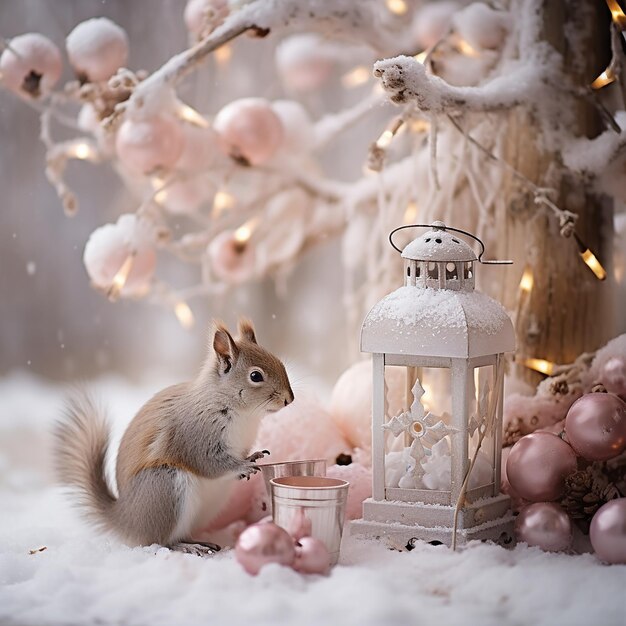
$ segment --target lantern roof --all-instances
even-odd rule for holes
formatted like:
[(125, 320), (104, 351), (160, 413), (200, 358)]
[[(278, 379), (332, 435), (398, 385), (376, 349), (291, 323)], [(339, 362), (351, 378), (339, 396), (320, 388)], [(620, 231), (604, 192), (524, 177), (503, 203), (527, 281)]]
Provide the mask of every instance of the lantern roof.
[(364, 321), (361, 333), (361, 349), (365, 352), (437, 357), (468, 358), (515, 351), (515, 338), (513, 326), (503, 306), (485, 294), (477, 291), (457, 291), (403, 286), (386, 296), (371, 309)]
[(452, 231), (447, 231), (444, 223), (436, 220), (432, 225), (432, 229), (409, 243), (403, 250), (401, 256), (406, 259), (420, 261), (447, 262), (454, 262), (477, 261), (477, 256), (470, 246)]

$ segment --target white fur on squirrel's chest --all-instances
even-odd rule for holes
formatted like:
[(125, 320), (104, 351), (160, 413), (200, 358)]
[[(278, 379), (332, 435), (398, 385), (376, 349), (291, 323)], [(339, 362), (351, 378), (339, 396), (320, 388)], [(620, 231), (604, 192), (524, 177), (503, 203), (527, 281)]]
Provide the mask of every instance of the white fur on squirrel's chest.
[(246, 457), (249, 453), (250, 449), (256, 438), (262, 413), (252, 414), (239, 413), (232, 415), (224, 434), (226, 442), (235, 456)]

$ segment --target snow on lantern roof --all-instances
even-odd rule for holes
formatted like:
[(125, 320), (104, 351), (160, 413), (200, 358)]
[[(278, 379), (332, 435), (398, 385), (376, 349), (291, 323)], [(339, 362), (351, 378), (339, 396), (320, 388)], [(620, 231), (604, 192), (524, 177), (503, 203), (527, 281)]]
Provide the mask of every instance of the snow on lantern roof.
[(401, 256), (406, 259), (419, 261), (452, 262), (477, 261), (477, 256), (470, 246), (453, 232), (445, 230), (445, 223), (436, 220), (432, 225), (432, 229), (412, 241), (403, 249)]
[(468, 292), (404, 286), (386, 296), (371, 309), (364, 321), (361, 333), (361, 350), (365, 352), (421, 356), (434, 356), (456, 358), (468, 358), (515, 351), (515, 337), (512, 323), (502, 305), (485, 294), (475, 291)]

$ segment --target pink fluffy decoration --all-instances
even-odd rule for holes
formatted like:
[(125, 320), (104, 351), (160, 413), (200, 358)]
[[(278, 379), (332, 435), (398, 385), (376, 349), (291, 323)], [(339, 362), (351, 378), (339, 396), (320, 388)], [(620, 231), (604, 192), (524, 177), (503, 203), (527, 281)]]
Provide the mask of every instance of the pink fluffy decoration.
[(371, 497), (372, 493), (372, 475), (371, 468), (367, 468), (359, 463), (354, 463), (347, 465), (333, 465), (327, 469), (327, 476), (333, 478), (345, 480), (350, 483), (346, 507), (345, 520), (351, 520), (362, 518), (362, 504), (365, 499)]
[(266, 416), (262, 421), (253, 449), (269, 449), (272, 455), (265, 460), (272, 463), (295, 460), (314, 459), (324, 459), (333, 464), (337, 455), (351, 452), (351, 447), (327, 412), (314, 398), (298, 392), (293, 403), (277, 412)]
[(545, 429), (564, 419), (569, 408), (580, 395), (580, 393), (555, 396), (542, 395), (527, 396), (515, 393), (506, 396), (504, 404), (504, 428), (519, 418), (519, 425), (522, 435), (529, 434), (539, 429)]
[[(351, 446), (359, 449), (359, 458), (366, 462), (371, 450), (371, 411), (372, 389), (372, 364), (370, 359), (354, 364), (342, 374), (333, 389), (330, 406), (330, 413), (333, 420)], [(404, 368), (388, 368), (386, 374), (388, 389), (387, 394), (389, 415), (396, 415), (403, 409), (406, 381), (406, 373)]]

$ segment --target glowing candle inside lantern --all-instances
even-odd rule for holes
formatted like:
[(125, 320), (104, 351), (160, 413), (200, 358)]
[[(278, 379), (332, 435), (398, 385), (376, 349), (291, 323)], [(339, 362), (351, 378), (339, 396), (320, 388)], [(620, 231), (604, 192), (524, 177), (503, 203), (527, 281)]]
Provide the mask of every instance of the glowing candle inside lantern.
[(188, 105), (183, 103), (179, 103), (177, 111), (177, 114), (179, 118), (201, 128), (208, 128), (210, 125), (207, 119), (202, 116), (198, 111)]
[(175, 314), (179, 322), (183, 328), (188, 330), (194, 326), (195, 321), (193, 313), (187, 303), (181, 300), (182, 301), (177, 302), (174, 308)]
[(408, 6), (405, 0), (386, 0), (386, 5), (388, 10), (392, 13), (396, 15), (404, 15), (408, 10)]
[(353, 88), (361, 85), (367, 82), (371, 76), (370, 70), (365, 66), (358, 66), (344, 75), (341, 80), (344, 87)]
[(528, 293), (532, 290), (534, 282), (533, 274), (531, 268), (527, 265), (525, 268), (520, 281), (519, 287), (521, 291)]
[(533, 358), (523, 359), (522, 364), (530, 369), (537, 371), (544, 374), (548, 376), (552, 375), (554, 370), (555, 364), (549, 361), (544, 359)]
[(133, 253), (127, 256), (122, 265), (114, 276), (111, 284), (107, 292), (107, 296), (111, 301), (115, 301), (119, 296), (126, 283), (133, 266), (135, 254)]

